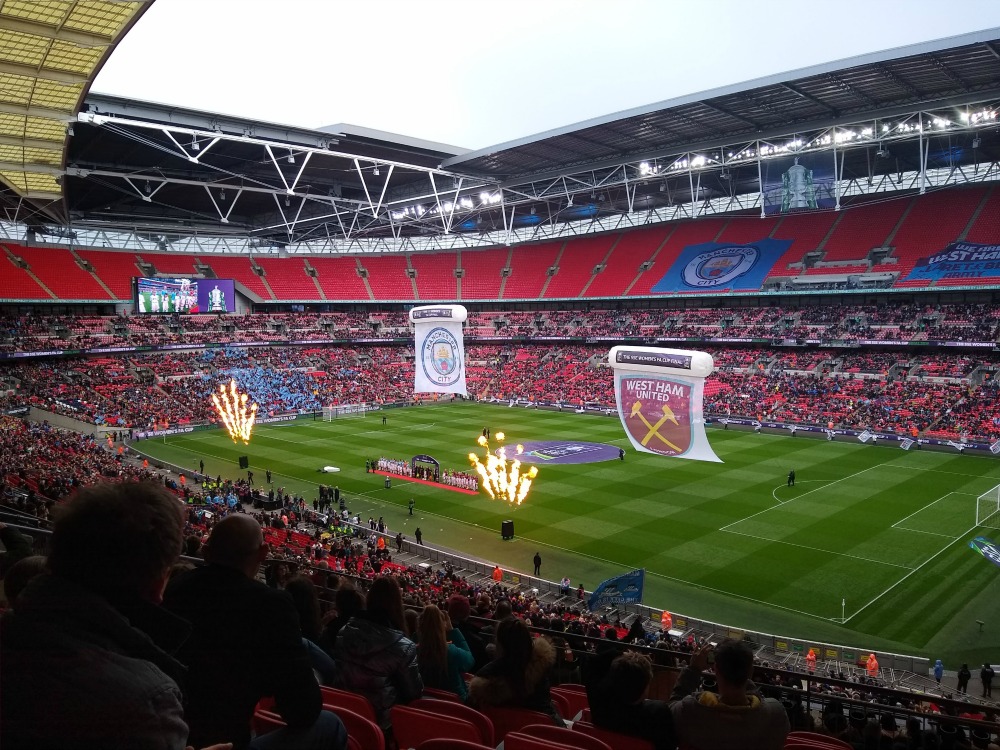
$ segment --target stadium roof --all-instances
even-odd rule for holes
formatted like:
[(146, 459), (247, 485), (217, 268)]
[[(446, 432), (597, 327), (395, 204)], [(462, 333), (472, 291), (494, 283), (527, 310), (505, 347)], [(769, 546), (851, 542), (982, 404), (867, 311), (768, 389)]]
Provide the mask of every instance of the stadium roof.
[[(763, 139), (859, 119), (889, 116), (918, 107), (927, 109), (950, 104), (966, 104), (971, 97), (993, 98), (1000, 95), (1000, 27), (845, 59), (647, 105), (453, 157), (443, 162), (446, 167), (505, 179), (558, 170), (713, 147), (746, 138)], [(789, 39), (789, 52), (793, 54), (797, 40)]]
[(152, 2), (122, 2), (111, 0), (0, 0), (0, 182), (18, 198), (29, 200), (34, 208), (57, 220), (64, 220), (60, 171), (62, 165), (67, 131), (92, 81), (117, 42)]
[[(995, 179), (1000, 159), (1000, 28), (862, 56), (645, 106), (474, 152), (348, 124), (308, 129), (99, 94), (88, 94), (78, 113), (63, 163), (58, 158), (65, 121), (49, 119), (47, 163), (32, 151), (9, 155), (24, 176), (21, 194), (0, 194), (9, 220), (45, 233), (72, 237), (77, 231), (122, 232), (165, 246), (180, 237), (218, 237), (231, 249), (313, 248), (302, 251), (371, 251), (488, 245), (540, 237), (539, 231), (602, 231), (599, 221), (641, 223), (702, 214), (689, 208), (718, 202), (717, 212), (760, 210), (761, 180), (772, 157), (829, 152), (841, 142), (838, 171), (862, 193), (956, 183), (958, 171), (971, 167), (964, 180)], [(131, 8), (134, 22), (139, 4), (107, 3), (111, 8)], [(54, 210), (61, 179), (64, 213)], [(933, 169), (943, 176), (938, 183), (922, 179)], [(29, 186), (28, 175), (48, 182)], [(49, 218), (31, 216), (43, 209)]]

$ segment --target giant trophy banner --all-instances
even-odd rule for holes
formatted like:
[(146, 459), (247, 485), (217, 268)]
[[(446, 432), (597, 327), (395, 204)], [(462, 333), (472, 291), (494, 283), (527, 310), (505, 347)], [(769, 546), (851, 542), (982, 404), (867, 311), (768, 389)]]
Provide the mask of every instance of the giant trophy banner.
[(615, 372), (615, 396), (621, 422), (632, 445), (636, 450), (664, 456), (721, 463), (707, 439), (703, 411), (704, 380), (714, 371), (714, 361), (710, 353), (641, 346), (614, 346), (609, 353), (609, 363)]
[(412, 308), (409, 313), (410, 321), (415, 325), (415, 393), (443, 393), (467, 395), (462, 324), (467, 318), (466, 307), (459, 305), (432, 305)]

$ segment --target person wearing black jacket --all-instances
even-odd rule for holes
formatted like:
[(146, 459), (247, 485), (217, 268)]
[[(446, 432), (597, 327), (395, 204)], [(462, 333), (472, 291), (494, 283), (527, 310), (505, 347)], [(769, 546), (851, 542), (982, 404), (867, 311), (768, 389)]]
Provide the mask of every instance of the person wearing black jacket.
[(960, 693), (967, 694), (968, 683), (971, 678), (971, 672), (968, 667), (968, 663), (963, 663), (957, 674), (957, 692)]
[(367, 594), (366, 610), (355, 615), (341, 628), (335, 640), (333, 655), (338, 667), (338, 686), (365, 696), (375, 709), (379, 724), (384, 730), (389, 728), (390, 709), (394, 705), (407, 703), (422, 696), (423, 684), (418, 665), (416, 644), (407, 637), (401, 590), (395, 579), (388, 577), (380, 577), (375, 579)]
[(323, 739), (330, 748), (345, 748), (347, 733), (340, 719), (322, 710), (321, 695), (302, 636), (297, 613), (289, 595), (255, 580), (268, 551), (259, 523), (250, 516), (239, 514), (221, 520), (203, 547), (207, 565), (176, 577), (167, 588), (163, 606), (194, 625), (194, 634), (176, 654), (189, 671), (184, 681), (185, 715), (191, 730), (189, 743), (197, 747), (232, 741), (235, 750), (250, 746), (250, 723), (256, 704), (263, 696), (275, 697), (275, 709), (289, 726), (255, 740), (254, 747), (302, 747)]

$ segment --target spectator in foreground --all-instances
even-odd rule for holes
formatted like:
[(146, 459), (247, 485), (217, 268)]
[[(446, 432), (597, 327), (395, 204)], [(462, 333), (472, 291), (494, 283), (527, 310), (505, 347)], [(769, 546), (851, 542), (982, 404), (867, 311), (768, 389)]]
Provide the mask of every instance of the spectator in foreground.
[(508, 617), (498, 624), (496, 634), (496, 658), (477, 673), (469, 687), (469, 703), (478, 708), (493, 706), (524, 708), (547, 714), (557, 726), (565, 726), (551, 699), (548, 674), (555, 662), (555, 648), (546, 638), (533, 638), (526, 624), (518, 618)]
[(593, 723), (601, 728), (646, 739), (653, 743), (655, 750), (671, 750), (676, 747), (671, 711), (667, 702), (645, 699), (648, 689), (653, 677), (652, 664), (649, 658), (635, 651), (628, 651), (616, 656), (612, 650), (604, 654), (592, 657), (588, 663), (586, 683)]
[(367, 595), (367, 609), (357, 614), (346, 623), (337, 636), (333, 654), (339, 673), (339, 686), (363, 695), (373, 704), (380, 727), (389, 729), (389, 709), (396, 704), (404, 704), (421, 696), (423, 684), (418, 665), (416, 645), (406, 635), (401, 589), (393, 577), (379, 577), (372, 583)]
[(184, 668), (168, 654), (191, 632), (188, 625), (158, 606), (172, 565), (179, 558), (182, 542), (182, 505), (166, 489), (153, 484), (97, 484), (79, 491), (55, 521), (48, 564), (49, 572), (33, 579), (17, 599), (17, 609), (4, 615), (0, 629), (3, 669), (0, 678), (0, 744), (6, 750), (66, 749), (184, 750), (188, 737), (178, 684)]
[(289, 579), (285, 586), (285, 591), (291, 596), (297, 612), (302, 633), (302, 641), (308, 652), (312, 667), (322, 685), (332, 685), (335, 678), (336, 669), (333, 660), (319, 645), (322, 631), (319, 600), (315, 585), (308, 577), (298, 574)]
[(471, 612), (471, 604), (466, 596), (459, 594), (453, 594), (447, 601), (447, 613), (455, 629), (460, 631), (475, 661), (472, 669), (468, 668), (464, 671), (475, 671), (481, 668), (489, 661), (486, 650), (486, 646), (481, 636), (481, 629), (470, 620)]
[(32, 579), (46, 571), (47, 560), (45, 556), (33, 555), (19, 560), (10, 567), (3, 580), (4, 597), (7, 603), (8, 608), (14, 608), (21, 593)]
[(753, 738), (753, 747), (759, 750), (780, 750), (790, 729), (789, 719), (781, 703), (771, 698), (764, 698), (750, 680), (753, 670), (753, 652), (741, 641), (726, 639), (714, 649), (714, 670), (719, 692), (703, 691), (693, 694), (701, 682), (703, 673), (708, 667), (712, 646), (706, 646), (695, 653), (686, 669), (682, 672), (670, 698), (678, 745), (691, 750), (740, 750), (747, 747), (748, 738)]
[(473, 667), (474, 658), (461, 631), (453, 626), (448, 616), (435, 605), (426, 605), (419, 617), (418, 660), (420, 672), (425, 686), (445, 690), (459, 695), (464, 701), (469, 693), (462, 674)]
[[(167, 589), (164, 606), (193, 623), (195, 633), (177, 654), (188, 669), (184, 690), (193, 743), (232, 742), (235, 748), (293, 748), (318, 746), (345, 749), (347, 732), (337, 716), (322, 710), (321, 697), (292, 600), (286, 592), (269, 588), (255, 579), (268, 550), (258, 522), (249, 515), (233, 514), (217, 523), (202, 550), (207, 565), (178, 576)], [(250, 722), (257, 702), (266, 695), (275, 697), (275, 709), (288, 726), (250, 742)]]

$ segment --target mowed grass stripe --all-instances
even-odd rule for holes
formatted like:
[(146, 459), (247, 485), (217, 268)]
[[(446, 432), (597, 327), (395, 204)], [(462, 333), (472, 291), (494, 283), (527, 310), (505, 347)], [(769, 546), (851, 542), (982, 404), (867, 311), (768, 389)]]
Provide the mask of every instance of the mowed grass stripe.
[[(369, 509), (405, 531), (415, 523), (405, 515), (406, 500), (414, 496), (425, 533), (455, 537), (442, 543), (522, 569), (528, 568), (534, 545), (542, 546), (546, 577), (557, 579), (566, 572), (592, 587), (597, 579), (632, 566), (645, 566), (650, 573), (647, 602), (721, 622), (863, 646), (918, 650), (943, 629), (958, 628), (954, 613), (968, 610), (996, 570), (959, 542), (859, 615), (846, 629), (815, 618), (838, 618), (841, 595), (848, 599), (848, 613), (895, 583), (907, 570), (844, 555), (915, 567), (943, 548), (950, 539), (891, 528), (896, 522), (949, 491), (982, 492), (1000, 482), (1000, 463), (966, 456), (902, 451), (894, 448), (711, 429), (710, 439), (725, 463), (721, 465), (668, 459), (636, 453), (626, 444), (617, 418), (465, 403), (385, 411), (388, 422), (383, 428), (379, 412), (358, 419), (259, 427), (250, 446), (234, 446), (222, 432), (198, 433), (139, 444), (154, 454), (190, 467), (204, 454), (208, 473), (238, 477), (237, 456), (248, 455), (259, 486), (267, 467), (276, 473), (275, 482), (312, 498), (315, 483), (336, 484), (357, 498), (359, 510)], [(627, 449), (627, 460), (583, 465), (545, 465), (526, 506), (514, 509), (490, 500), (403, 482), (384, 492), (381, 478), (364, 472), (364, 459), (382, 455), (399, 459), (429, 452), (446, 468), (465, 470), (483, 426), (508, 432), (508, 445), (527, 440), (613, 441)], [(900, 606), (906, 595), (927, 605), (926, 589), (937, 589), (940, 610), (931, 619), (917, 607)], [(514, 517), (518, 537), (513, 543), (499, 540), (499, 521)], [(739, 522), (733, 529), (780, 541), (774, 542), (718, 532), (722, 526)], [(742, 520), (760, 511), (768, 533), (759, 533)], [(965, 579), (949, 578), (945, 561), (959, 564)], [(794, 467), (801, 487), (785, 488), (785, 474)], [(338, 475), (321, 475), (315, 470), (326, 463), (342, 467)], [(938, 574), (951, 582), (938, 588)]]

